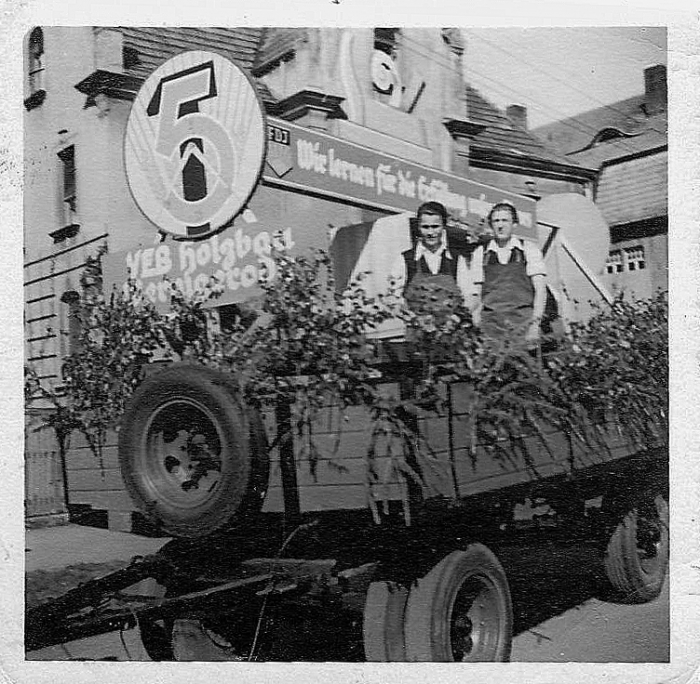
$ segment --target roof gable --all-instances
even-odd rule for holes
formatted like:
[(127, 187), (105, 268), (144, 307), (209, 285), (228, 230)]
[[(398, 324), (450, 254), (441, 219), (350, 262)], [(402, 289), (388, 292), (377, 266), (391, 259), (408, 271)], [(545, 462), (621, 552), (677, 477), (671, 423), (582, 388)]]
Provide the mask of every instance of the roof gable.
[(125, 48), (131, 48), (138, 53), (138, 61), (126, 70), (131, 74), (146, 77), (157, 67), (175, 54), (188, 50), (201, 50), (206, 49), (220, 53), (245, 68), (251, 68), (257, 52), (263, 29), (247, 27), (239, 28), (195, 27), (120, 27)]
[[(201, 50), (205, 49), (220, 53), (246, 69), (252, 68), (259, 50), (265, 29), (253, 27), (234, 28), (224, 27), (121, 27), (124, 49), (134, 51), (135, 58), (130, 61), (124, 71), (129, 75), (145, 78), (170, 57), (187, 50)], [(270, 103), (275, 101), (266, 86), (261, 81), (256, 81), (257, 90), (264, 103)]]
[(647, 114), (644, 94), (603, 106), (533, 129), (533, 133), (544, 142), (558, 150), (561, 154), (570, 155), (591, 148), (596, 137), (605, 129), (617, 129), (622, 135), (619, 143), (624, 148), (626, 142), (651, 130), (650, 144), (656, 144), (654, 134), (667, 135), (668, 118), (667, 111), (662, 111), (651, 116)]
[(467, 110), (469, 119), (486, 126), (485, 130), (477, 135), (472, 140), (472, 146), (491, 150), (512, 155), (521, 156), (573, 166), (579, 165), (576, 161), (559, 154), (530, 132), (517, 124), (480, 94), (475, 88), (467, 85), (466, 89), (467, 97)]

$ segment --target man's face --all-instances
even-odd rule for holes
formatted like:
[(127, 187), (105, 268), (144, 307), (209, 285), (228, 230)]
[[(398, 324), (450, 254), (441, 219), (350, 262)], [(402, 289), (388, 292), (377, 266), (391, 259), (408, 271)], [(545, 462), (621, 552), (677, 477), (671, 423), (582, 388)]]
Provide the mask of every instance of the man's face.
[(437, 250), (441, 246), (443, 228), (444, 228), (441, 216), (436, 214), (422, 214), (419, 220), (419, 236), (424, 246), (431, 251)]
[(510, 238), (513, 232), (514, 227), (514, 223), (511, 212), (506, 209), (499, 209), (492, 215), (491, 224), (494, 236), (499, 244), (504, 245)]

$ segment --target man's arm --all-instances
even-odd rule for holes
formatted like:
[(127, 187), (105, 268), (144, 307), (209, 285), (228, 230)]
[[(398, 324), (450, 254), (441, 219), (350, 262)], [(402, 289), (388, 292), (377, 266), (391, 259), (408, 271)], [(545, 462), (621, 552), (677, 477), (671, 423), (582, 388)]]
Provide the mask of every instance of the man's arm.
[(468, 309), (473, 310), (478, 303), (478, 294), (476, 291), (476, 285), (473, 280), (469, 267), (466, 260), (463, 255), (459, 255), (456, 277), (458, 287), (463, 297), (464, 304)]
[(403, 294), (406, 284), (406, 267), (405, 260), (402, 254), (394, 261), (387, 280), (388, 290), (388, 294), (394, 297), (397, 304), (403, 304)]
[(469, 270), (470, 279), (472, 283), (472, 294), (471, 301), (468, 305), (471, 311), (474, 325), (478, 326), (480, 324), (482, 305), (482, 289), (484, 276), (483, 271), (484, 247), (478, 246), (472, 255), (471, 266)]
[(544, 311), (546, 300), (546, 280), (544, 275), (540, 274), (536, 274), (531, 277), (531, 281), (534, 289), (533, 314), (531, 323), (526, 334), (527, 341), (537, 341), (540, 336), (540, 326)]
[(546, 281), (545, 276), (541, 274), (538, 274), (531, 277), (534, 290), (533, 313), (533, 319), (539, 323), (542, 319), (546, 301)]

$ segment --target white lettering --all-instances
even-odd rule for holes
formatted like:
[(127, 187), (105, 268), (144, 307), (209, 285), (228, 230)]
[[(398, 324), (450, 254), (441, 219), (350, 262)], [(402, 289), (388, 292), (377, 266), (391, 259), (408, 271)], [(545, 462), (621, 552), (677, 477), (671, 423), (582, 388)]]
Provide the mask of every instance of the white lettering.
[(257, 270), (256, 266), (251, 264), (247, 264), (243, 269), (241, 275), (241, 287), (248, 288), (257, 283)]
[(204, 273), (200, 273), (195, 277), (193, 285), (194, 292), (199, 292), (203, 290), (207, 286), (209, 279), (209, 275)]
[(139, 279), (139, 269), (141, 253), (141, 250), (134, 253), (128, 252), (126, 256), (126, 260), (127, 268), (129, 272), (131, 278), (135, 279)]
[(154, 277), (158, 275), (153, 268), (154, 252), (155, 251), (152, 247), (147, 249), (143, 250), (141, 258), (141, 276), (144, 278)]
[(180, 270), (185, 274), (192, 274), (196, 268), (196, 258), (194, 250), (185, 243), (180, 243), (179, 250), (179, 258)]
[(308, 170), (312, 170), (317, 173), (322, 174), (326, 174), (327, 157), (319, 151), (320, 146), (320, 142), (312, 143), (302, 139), (297, 139), (297, 158), (299, 166), (303, 169)]
[(241, 259), (250, 251), (251, 247), (251, 238), (247, 235), (243, 234), (242, 228), (239, 228), (235, 234), (236, 249), (238, 258)]
[(253, 250), (256, 255), (260, 256), (269, 254), (271, 250), (271, 241), (269, 233), (266, 231), (261, 231), (253, 238)]
[(155, 253), (155, 265), (158, 276), (163, 276), (170, 272), (172, 265), (172, 261), (170, 252), (170, 248), (166, 245), (162, 244), (157, 247)]
[(384, 191), (395, 195), (397, 178), (394, 174), (389, 173), (391, 169), (391, 164), (379, 164), (376, 169), (376, 187), (377, 195), (381, 195)]
[(400, 169), (398, 172), (398, 191), (400, 195), (411, 198), (415, 198), (416, 194), (416, 185), (415, 181), (410, 179), (411, 171), (407, 171), (405, 175)]
[(219, 246), (218, 237), (220, 236), (216, 235), (209, 239), (211, 246), (213, 262), (216, 264), (218, 264), (220, 260)]
[(211, 259), (212, 255), (212, 250), (211, 245), (207, 242), (202, 242), (197, 249), (196, 255), (197, 261), (200, 266), (204, 266), (208, 264)]
[(225, 270), (229, 270), (236, 261), (235, 246), (234, 241), (230, 238), (226, 238), (221, 242), (220, 249), (221, 253), (224, 257), (222, 263), (222, 268)]
[(469, 213), (485, 218), (488, 214), (492, 205), (493, 204), (486, 201), (486, 197), (483, 193), (477, 198), (468, 198), (468, 205)]

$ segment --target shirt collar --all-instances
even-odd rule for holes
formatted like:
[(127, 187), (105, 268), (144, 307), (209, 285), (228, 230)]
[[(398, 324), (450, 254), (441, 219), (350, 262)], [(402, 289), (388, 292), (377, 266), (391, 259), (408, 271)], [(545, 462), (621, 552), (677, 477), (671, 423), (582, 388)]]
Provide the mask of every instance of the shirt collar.
[(516, 247), (520, 247), (520, 239), (513, 235), (510, 236), (509, 240), (503, 248), (499, 248), (499, 247), (495, 239), (491, 239), (486, 247), (486, 251), (493, 251), (495, 252), (500, 249), (503, 250), (511, 250)]
[(447, 258), (451, 259), (452, 257), (450, 251), (447, 247), (446, 240), (446, 232), (443, 230), (441, 245), (435, 252), (430, 252), (423, 244), (420, 240), (417, 242), (415, 252), (415, 260), (418, 261), (425, 254), (432, 254), (437, 256), (441, 256), (444, 253)]

